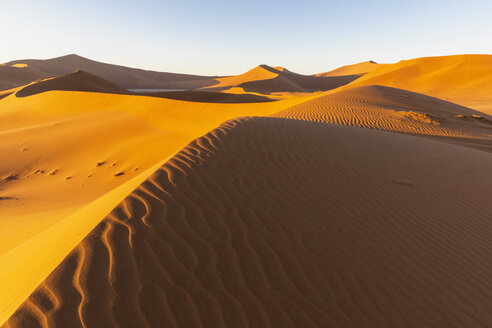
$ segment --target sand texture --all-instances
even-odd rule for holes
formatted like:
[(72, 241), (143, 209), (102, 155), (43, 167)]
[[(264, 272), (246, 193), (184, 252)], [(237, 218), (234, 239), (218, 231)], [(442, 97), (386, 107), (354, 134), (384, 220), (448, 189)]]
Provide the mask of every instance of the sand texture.
[[(97, 62), (74, 55), (45, 60), (20, 60), (0, 65), (0, 265), (0, 327), (16, 328), (171, 327), (256, 327), (371, 327), (492, 327), (492, 261), (492, 119), (490, 115), (492, 55), (471, 55), (419, 58), (392, 64), (365, 62), (314, 75), (297, 74), (282, 67), (262, 65), (237, 76), (219, 77), (153, 72)], [(133, 92), (126, 89), (169, 89), (173, 91)]]
[(490, 220), (491, 178), (487, 171), (492, 164), (492, 156), (488, 153), (410, 136), (371, 130), (276, 118), (245, 118), (228, 122), (188, 145), (120, 203), (64, 260), (7, 322), (6, 327), (313, 327), (482, 327), (492, 322), (489, 254), (492, 231)]

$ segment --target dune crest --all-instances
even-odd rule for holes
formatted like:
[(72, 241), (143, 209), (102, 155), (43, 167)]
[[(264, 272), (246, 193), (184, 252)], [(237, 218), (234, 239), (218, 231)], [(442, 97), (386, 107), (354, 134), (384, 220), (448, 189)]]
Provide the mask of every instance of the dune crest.
[(361, 76), (370, 72), (376, 69), (387, 66), (389, 64), (380, 64), (373, 61), (368, 61), (355, 64), (340, 67), (336, 69), (327, 72), (316, 74), (316, 76), (333, 76), (354, 75)]
[(280, 92), (305, 92), (324, 91), (331, 90), (349, 83), (359, 76), (311, 76), (294, 73), (282, 67), (273, 67), (266, 65), (260, 65), (243, 74), (235, 76), (219, 78), (216, 79), (218, 83), (214, 85), (206, 87), (205, 89), (220, 90), (226, 90), (232, 88), (242, 88), (247, 92), (269, 93)]
[(491, 321), (488, 253), (492, 232), (489, 222), (492, 179), (487, 171), (492, 164), (492, 154), (412, 136), (372, 130), (277, 118), (251, 118), (231, 121), (189, 144), (130, 195), (83, 240), (5, 324), (9, 328), (29, 326), (69, 327), (161, 327), (321, 327), (332, 326), (355, 327), (422, 327), (435, 326), (482, 327)]
[[(46, 258), (42, 249), (34, 242), (47, 231), (52, 231), (57, 237), (52, 240), (58, 244), (54, 251), (62, 259), (70, 250), (59, 245), (69, 245), (71, 235), (63, 232), (55, 234), (57, 225), (86, 206), (96, 201), (177, 151), (195, 138), (206, 133), (225, 120), (243, 115), (267, 115), (302, 101), (298, 99), (272, 102), (235, 104), (188, 102), (150, 97), (89, 92), (49, 91), (20, 98), (13, 95), (8, 96), (0, 101), (0, 153), (9, 154), (9, 160), (0, 161), (0, 263), (3, 281), (14, 281), (19, 275), (17, 270), (2, 259), (5, 254), (14, 259), (23, 259), (18, 251), (36, 258), (37, 269), (29, 271), (31, 281), (41, 282), (56, 265), (50, 257)], [(37, 285), (32, 285), (23, 298), (0, 299), (1, 320), (6, 320), (6, 303), (22, 302)], [(75, 231), (84, 231), (79, 227)]]

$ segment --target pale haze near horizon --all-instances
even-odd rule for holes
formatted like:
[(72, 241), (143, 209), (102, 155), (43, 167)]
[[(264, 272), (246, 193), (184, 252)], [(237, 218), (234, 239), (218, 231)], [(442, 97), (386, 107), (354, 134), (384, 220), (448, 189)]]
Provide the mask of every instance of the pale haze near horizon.
[(311, 74), (362, 61), (393, 62), (416, 57), (473, 53), (492, 54), (491, 29), (492, 1), (475, 0), (471, 1), (303, 1), (215, 1), (115, 1), (111, 0), (89, 1), (23, 1), (1, 0), (0, 25), (3, 33), (0, 62), (32, 58), (46, 59), (73, 53), (95, 60), (133, 67), (162, 71), (209, 75), (239, 74), (259, 64), (283, 66), (300, 73)]

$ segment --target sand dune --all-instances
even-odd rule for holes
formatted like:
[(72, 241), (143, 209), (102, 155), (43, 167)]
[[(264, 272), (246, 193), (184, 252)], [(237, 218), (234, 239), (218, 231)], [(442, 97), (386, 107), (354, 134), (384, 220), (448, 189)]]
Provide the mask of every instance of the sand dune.
[(17, 97), (25, 97), (48, 91), (71, 91), (90, 92), (133, 95), (147, 96), (186, 101), (210, 103), (242, 103), (265, 102), (273, 101), (276, 99), (271, 99), (267, 97), (247, 93), (237, 94), (223, 92), (203, 91), (198, 90), (184, 91), (143, 92), (134, 92), (124, 89), (113, 83), (103, 79), (95, 75), (79, 70), (61, 77), (48, 78), (35, 82), (29, 84), (25, 86), (0, 92), (0, 100), (10, 94), (15, 92)]
[(241, 88), (248, 92), (268, 93), (277, 92), (309, 92), (330, 90), (348, 84), (359, 76), (311, 76), (303, 75), (291, 72), (284, 68), (280, 67), (273, 67), (266, 65), (261, 65), (243, 74), (235, 76), (220, 78), (216, 79), (218, 83), (205, 88), (216, 90), (226, 90), (230, 88)]
[[(24, 60), (0, 65), (0, 120), (0, 234), (0, 327), (440, 327), (487, 327), (491, 325), (489, 263), (492, 236), (491, 213), (492, 117), (474, 109), (488, 109), (491, 56), (458, 56), (423, 58), (393, 64), (359, 63), (309, 77), (265, 64), (235, 77), (207, 77), (146, 71), (101, 63), (72, 55), (48, 60)], [(124, 88), (198, 89), (194, 90), (135, 94)]]
[[(108, 202), (92, 205), (119, 186), (138, 178), (147, 170), (170, 156), (196, 137), (204, 134), (225, 120), (243, 115), (269, 115), (303, 100), (295, 98), (283, 101), (257, 103), (231, 104), (188, 102), (160, 98), (87, 92), (49, 91), (25, 97), (16, 97), (13, 93), (0, 101), (0, 154), (8, 154), (8, 159), (0, 162), (0, 280), (13, 282), (0, 285), (0, 321), (4, 321), (19, 303), (23, 301), (57, 264), (53, 259), (63, 259), (73, 246), (70, 242), (81, 240), (91, 228), (89, 222), (97, 223), (111, 208), (104, 213), (101, 209), (107, 206)], [(81, 223), (71, 217), (91, 205), (90, 214), (83, 214)], [(34, 261), (18, 262), (26, 257), (35, 257)], [(54, 243), (51, 248), (40, 246), (48, 242)], [(75, 221), (72, 231), (66, 226)], [(86, 231), (76, 224), (85, 224)], [(61, 224), (62, 230), (57, 230)]]
[(346, 125), (398, 132), (440, 137), (444, 137), (446, 141), (458, 143), (486, 150), (492, 151), (492, 117), (468, 108), (435, 98), (404, 90), (380, 86), (361, 86), (321, 96), (299, 104), (275, 114), (276, 117), (291, 118)]
[(10, 89), (33, 82), (33, 81), (49, 77), (49, 75), (34, 68), (29, 67), (25, 67), (17, 65), (12, 65), (2, 64), (0, 67), (0, 91)]
[(92, 74), (79, 70), (65, 76), (45, 79), (39, 82), (33, 83), (26, 86), (16, 92), (16, 97), (25, 97), (44, 92), (57, 90), (70, 91), (100, 92), (105, 93), (124, 94), (128, 94), (129, 92), (115, 84)]
[(377, 69), (365, 75), (347, 87), (365, 85), (382, 85), (399, 88), (422, 93), (450, 101), (488, 113), (492, 115), (492, 55), (460, 55), (456, 56), (430, 57), (407, 60)]
[(389, 64), (379, 64), (373, 61), (367, 61), (359, 63), (345, 66), (343, 66), (334, 70), (327, 72), (316, 74), (316, 76), (337, 76), (352, 75), (356, 75), (361, 76), (370, 72), (378, 68), (384, 67)]
[(1, 100), (0, 105), (0, 153), (9, 155), (9, 161), (0, 161), (0, 208), (2, 215), (0, 222), (0, 255), (54, 222), (107, 192), (180, 149), (193, 139), (205, 133), (225, 120), (241, 115), (268, 115), (302, 101), (298, 99), (273, 102), (234, 104), (234, 108), (229, 104), (188, 102), (150, 97), (83, 92), (52, 91), (21, 98), (11, 95)]
[[(36, 60), (32, 59), (18, 60), (6, 63), (6, 66), (17, 65), (23, 64), (42, 73), (44, 77), (63, 76), (71, 73), (77, 70), (81, 70), (98, 76), (119, 85), (124, 88), (137, 89), (150, 89), (154, 88), (161, 89), (172, 88), (170, 89), (179, 88), (192, 89), (209, 85), (216, 83), (213, 77), (150, 71), (109, 64), (95, 61), (73, 54), (46, 60)], [(40, 77), (29, 80), (24, 80), (20, 83), (9, 88), (34, 81)]]
[(489, 250), (491, 246), (492, 228), (490, 224), (491, 177), (488, 171), (492, 164), (492, 155), (484, 152), (407, 135), (350, 127), (276, 118), (246, 118), (229, 122), (188, 145), (117, 206), (70, 254), (36, 290), (8, 321), (4, 327), (399, 327), (485, 327), (492, 323)]

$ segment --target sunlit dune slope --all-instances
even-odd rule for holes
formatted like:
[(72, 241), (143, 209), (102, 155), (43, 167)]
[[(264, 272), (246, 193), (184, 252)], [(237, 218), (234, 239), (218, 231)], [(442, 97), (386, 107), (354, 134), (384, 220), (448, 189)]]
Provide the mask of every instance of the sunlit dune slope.
[(36, 83), (29, 84), (16, 92), (16, 97), (24, 97), (48, 91), (60, 90), (61, 91), (76, 91), (97, 92), (121, 94), (125, 94), (130, 93), (126, 90), (113, 83), (92, 74), (79, 70), (78, 70), (70, 74), (62, 77), (49, 78)]
[(388, 65), (389, 64), (379, 64), (373, 61), (368, 61), (359, 63), (345, 66), (327, 72), (316, 74), (316, 76), (337, 76), (352, 75), (356, 75), (361, 76), (374, 70)]
[(424, 95), (404, 90), (381, 86), (361, 86), (321, 96), (299, 104), (275, 114), (276, 117), (291, 118), (346, 125), (430, 136), (444, 137), (447, 141), (459, 143), (487, 150), (492, 151), (492, 117), (462, 106)]
[(243, 74), (235, 76), (219, 78), (215, 79), (219, 83), (206, 88), (217, 90), (225, 90), (231, 88), (242, 88), (247, 92), (269, 93), (276, 92), (303, 92), (324, 91), (333, 89), (348, 84), (359, 76), (329, 76), (327, 77), (303, 75), (291, 72), (281, 67), (273, 67), (266, 65), (261, 65)]
[(459, 55), (455, 56), (430, 57), (407, 60), (381, 68), (375, 70), (365, 75), (352, 83), (348, 87), (364, 85), (382, 85), (399, 88), (422, 93), (454, 102), (491, 114), (492, 110), (492, 55)]
[[(216, 83), (214, 77), (210, 77), (193, 75), (151, 71), (104, 63), (92, 60), (74, 54), (45, 60), (36, 60), (32, 59), (18, 60), (7, 63), (6, 65), (12, 65), (27, 64), (29, 68), (42, 72), (44, 77), (61, 76), (69, 74), (76, 70), (82, 70), (108, 80), (125, 88), (141, 89), (154, 88), (198, 88)], [(16, 86), (34, 81), (34, 79), (28, 81), (26, 80)]]
[(492, 240), (491, 211), (492, 157), (490, 153), (402, 134), (343, 126), (277, 118), (244, 118), (228, 122), (189, 144), (118, 205), (70, 254), (19, 308), (4, 327), (363, 327), (487, 327), (492, 322), (490, 273), (492, 265), (489, 260)]

